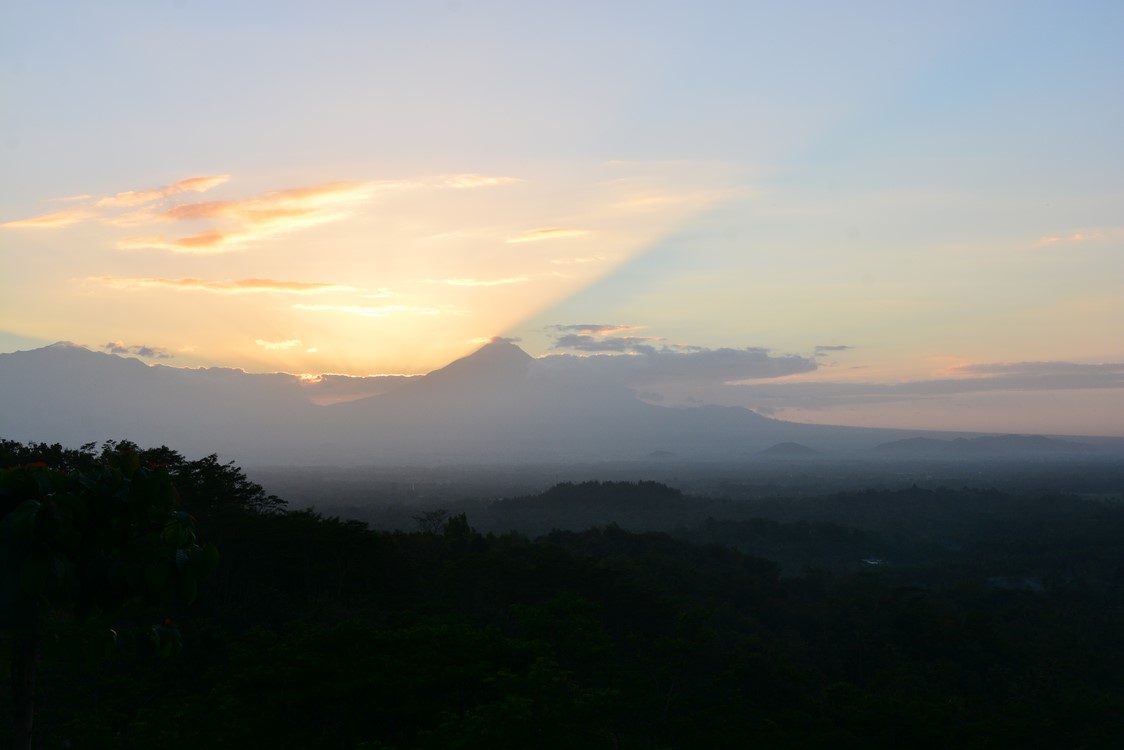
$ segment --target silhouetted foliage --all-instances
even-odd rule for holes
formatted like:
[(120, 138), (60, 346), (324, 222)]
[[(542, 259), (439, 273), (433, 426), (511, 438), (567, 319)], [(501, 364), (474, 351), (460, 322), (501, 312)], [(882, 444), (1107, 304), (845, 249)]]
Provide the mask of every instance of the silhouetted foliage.
[[(905, 489), (802, 498), (750, 506), (763, 517), (701, 519), (668, 531), (638, 533), (612, 523), (529, 538), (519, 533), (483, 534), (473, 527), (471, 510), (450, 512), (431, 532), (372, 531), (362, 523), (301, 512), (216, 512), (206, 529), (225, 557), (194, 605), (178, 615), (185, 646), (193, 655), (153, 670), (124, 658), (96, 666), (45, 653), (42, 670), (52, 689), (41, 746), (148, 748), (246, 747), (455, 748), (538, 747), (638, 748), (851, 747), (877, 748), (1116, 747), (1124, 733), (1124, 554), (1124, 506), (1063, 496), (1017, 496), (987, 491)], [(576, 512), (617, 514), (615, 489)], [(569, 485), (551, 514), (561, 523), (579, 485)], [(713, 504), (648, 488), (668, 502), (714, 509)], [(631, 518), (647, 500), (636, 498), (621, 518)], [(241, 508), (240, 501), (219, 497), (219, 507)]]
[[(36, 670), (40, 646), (51, 618), (64, 614), (80, 624), (117, 615), (129, 603), (170, 605), (177, 598), (189, 603), (195, 599), (199, 580), (210, 574), (218, 563), (217, 549), (196, 544), (194, 518), (176, 507), (175, 493), (167, 469), (143, 467), (136, 452), (125, 448), (105, 456), (102, 465), (85, 466), (86, 462), (67, 452), (50, 451), (54, 457), (84, 468), (49, 468), (43, 461), (0, 470), (0, 628), (10, 634), (12, 649), (11, 673), (15, 718), (13, 726), (16, 748), (31, 748)], [(148, 637), (157, 652), (167, 657), (179, 647), (179, 635), (169, 620), (148, 630)], [(106, 626), (92, 629), (104, 649), (119, 645), (117, 635)]]

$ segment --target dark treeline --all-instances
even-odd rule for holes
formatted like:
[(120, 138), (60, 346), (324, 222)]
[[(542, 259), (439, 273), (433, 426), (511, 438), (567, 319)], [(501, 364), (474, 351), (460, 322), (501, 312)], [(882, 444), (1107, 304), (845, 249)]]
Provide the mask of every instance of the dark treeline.
[[(202, 540), (218, 546), (222, 560), (192, 603), (170, 602), (168, 616), (182, 636), (182, 653), (173, 659), (132, 652), (94, 654), (68, 647), (72, 625), (60, 616), (41, 659), (37, 748), (556, 748), (931, 747), (999, 748), (1118, 747), (1124, 732), (1124, 507), (1072, 497), (1026, 497), (965, 489), (858, 492), (752, 507), (746, 517), (710, 518), (661, 531), (631, 532), (614, 523), (527, 536), (516, 531), (481, 534), (463, 513), (422, 515), (429, 531), (374, 531), (364, 523), (293, 510), (215, 456), (192, 462), (165, 448), (147, 451), (123, 442), (73, 450), (2, 442), (3, 466), (43, 462), (48, 468), (83, 472), (127, 450), (169, 470)], [(506, 518), (577, 518), (626, 519), (648, 507), (672, 515), (694, 500), (660, 484), (605, 483), (561, 485), (542, 496), (507, 501)]]

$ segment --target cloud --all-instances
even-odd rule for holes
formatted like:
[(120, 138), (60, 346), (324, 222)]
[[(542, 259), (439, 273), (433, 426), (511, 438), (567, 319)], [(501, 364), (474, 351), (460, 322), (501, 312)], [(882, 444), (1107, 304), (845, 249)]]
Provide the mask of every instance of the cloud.
[(332, 220), (339, 215), (335, 208), (369, 200), (380, 184), (368, 182), (334, 182), (306, 188), (298, 188), (267, 193), (257, 198), (242, 200), (210, 201), (184, 204), (167, 209), (154, 218), (161, 221), (194, 221), (219, 218), (236, 220), (251, 225), (286, 223), (297, 223), (306, 226), (309, 221)]
[(261, 339), (256, 339), (255, 344), (269, 351), (284, 350), (292, 349), (301, 345), (300, 339), (293, 339), (273, 342)]
[(1103, 236), (1099, 233), (1092, 233), (1079, 231), (1066, 236), (1049, 236), (1041, 238), (1038, 244), (1045, 245), (1059, 243), (1074, 243), (1085, 242), (1096, 239), (1099, 239)]
[(519, 337), (489, 336), (491, 337), (480, 337), (469, 340), (468, 343), (477, 344), (485, 344), (499, 342), (513, 344), (517, 344), (523, 340)]
[(222, 225), (222, 229), (213, 229), (184, 237), (170, 240), (161, 235), (127, 238), (117, 243), (120, 250), (157, 249), (180, 253), (222, 253), (265, 238), (347, 218), (352, 215), (351, 206), (371, 199), (377, 191), (403, 186), (408, 183), (335, 182), (311, 187), (271, 192), (254, 199), (198, 202), (171, 207), (153, 216), (152, 221), (171, 223), (210, 222)]
[(352, 287), (323, 282), (303, 282), (253, 278), (236, 280), (208, 280), (192, 278), (171, 279), (167, 278), (116, 278), (109, 276), (91, 277), (91, 280), (103, 282), (115, 288), (130, 289), (157, 288), (167, 288), (180, 290), (203, 291), (224, 294), (274, 293), (305, 295), (332, 292), (355, 291)]
[(1090, 364), (1059, 361), (1040, 362), (992, 363), (971, 363), (956, 366), (950, 369), (950, 373), (977, 376), (976, 380), (1014, 382), (1025, 384), (1045, 384), (1049, 387), (1081, 388), (1124, 387), (1124, 363), (1112, 363)]
[(82, 222), (92, 217), (93, 213), (85, 209), (77, 208), (59, 211), (25, 219), (6, 222), (0, 226), (15, 228), (52, 228), (66, 226)]
[[(267, 192), (252, 198), (177, 203), (168, 199), (191, 194), (201, 194), (229, 181), (230, 174), (194, 177), (156, 188), (121, 192), (108, 197), (75, 196), (65, 199), (79, 204), (72, 208), (29, 218), (14, 220), (0, 225), (11, 228), (40, 228), (61, 227), (87, 221), (96, 221), (115, 227), (150, 227), (149, 233), (120, 239), (116, 245), (123, 250), (160, 250), (177, 253), (225, 253), (273, 236), (349, 218), (356, 206), (372, 200), (380, 194), (419, 188), (442, 189), (473, 189), (521, 182), (519, 178), (466, 173), (406, 180), (340, 181)], [(159, 224), (203, 224), (196, 231), (182, 236), (170, 236), (150, 230)], [(547, 229), (528, 233), (512, 241), (529, 241), (582, 232), (577, 230)]]
[(636, 326), (609, 324), (568, 324), (566, 325), (554, 325), (546, 327), (550, 330), (556, 331), (560, 333), (575, 333), (587, 335), (603, 335), (640, 329)]
[(528, 278), (524, 276), (493, 279), (456, 278), (446, 279), (428, 279), (424, 281), (427, 283), (438, 283), (452, 286), (469, 287), (486, 287), (515, 284), (527, 282)]
[(224, 253), (272, 236), (343, 219), (352, 215), (352, 208), (382, 192), (418, 187), (423, 183), (398, 181), (334, 182), (270, 192), (249, 199), (200, 201), (171, 205), (156, 202), (176, 196), (205, 192), (229, 180), (228, 175), (189, 178), (157, 189), (123, 192), (109, 197), (89, 199), (82, 205), (66, 210), (6, 223), (6, 227), (59, 227), (91, 220), (118, 227), (150, 227), (160, 224), (204, 224), (194, 232), (181, 236), (154, 233), (122, 238), (116, 245), (123, 250), (161, 250), (178, 253)]
[(100, 208), (130, 207), (140, 205), (176, 195), (187, 193), (203, 193), (230, 180), (229, 174), (189, 178), (160, 188), (138, 191), (128, 191), (94, 201), (93, 206)]
[(663, 340), (653, 337), (606, 337), (602, 338), (584, 334), (566, 334), (556, 338), (553, 348), (568, 349), (590, 352), (610, 352), (651, 354), (656, 352), (657, 348), (648, 342)]
[(119, 355), (131, 355), (144, 358), (157, 359), (169, 359), (175, 356), (162, 347), (156, 347), (145, 345), (127, 345), (122, 341), (111, 341), (102, 346), (103, 350), (112, 354)]
[(810, 372), (818, 368), (814, 359), (795, 355), (772, 355), (768, 349), (754, 347), (709, 349), (701, 347), (690, 347), (686, 350), (650, 347), (634, 354), (597, 354), (586, 356), (563, 354), (549, 355), (536, 360), (538, 369), (547, 377), (564, 377), (604, 383), (634, 386), (659, 383), (681, 383), (712, 384), (755, 379), (769, 379)]
[[(609, 352), (651, 354), (659, 351), (651, 342), (664, 341), (662, 337), (634, 336), (612, 336), (612, 334), (637, 330), (638, 327), (609, 324), (571, 324), (548, 326), (548, 330), (552, 331), (555, 339), (552, 349), (568, 349), (587, 352)], [(663, 345), (663, 349), (670, 351), (669, 347)]]
[(293, 308), (301, 310), (339, 312), (358, 315), (365, 317), (383, 318), (399, 314), (413, 314), (433, 316), (445, 313), (459, 313), (460, 311), (449, 309), (444, 310), (433, 308), (397, 305), (370, 306), (362, 305), (293, 304)]
[(979, 363), (963, 365), (949, 369), (950, 377), (890, 383), (816, 381), (727, 385), (740, 393), (739, 401), (749, 400), (755, 409), (766, 405), (773, 409), (794, 408), (819, 409), (847, 406), (917, 400), (955, 395), (1007, 391), (1031, 391), (1113, 389), (1124, 388), (1124, 363), (1088, 364), (1065, 362), (1022, 362), (1018, 363)]
[(176, 239), (168, 240), (161, 236), (137, 237), (123, 239), (116, 244), (119, 250), (141, 250), (152, 249), (165, 250), (177, 253), (208, 254), (216, 254), (226, 252), (241, 241), (239, 236), (217, 231), (211, 231)]
[(664, 337), (630, 335), (641, 327), (620, 324), (580, 323), (547, 326), (554, 339), (553, 348), (592, 354), (553, 354), (539, 359), (546, 373), (630, 386), (659, 383), (703, 383), (716, 384), (741, 380), (781, 377), (815, 370), (818, 366), (814, 358), (791, 355), (773, 355), (768, 349), (757, 347), (712, 349), (701, 346), (665, 343)]
[(843, 352), (852, 350), (854, 347), (846, 345), (815, 345), (814, 353), (816, 357), (823, 357), (832, 352)]
[(460, 174), (447, 177), (442, 181), (444, 186), (456, 189), (468, 189), (512, 184), (522, 182), (520, 178), (497, 176), (490, 176), (474, 174)]
[(551, 227), (531, 230), (526, 231), (519, 234), (506, 240), (507, 243), (523, 243), (582, 236), (588, 234), (587, 230), (576, 229), (572, 228)]

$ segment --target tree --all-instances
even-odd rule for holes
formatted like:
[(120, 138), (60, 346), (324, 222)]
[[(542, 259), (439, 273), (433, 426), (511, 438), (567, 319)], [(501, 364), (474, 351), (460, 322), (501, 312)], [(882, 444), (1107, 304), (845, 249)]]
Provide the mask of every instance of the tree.
[(432, 510), (426, 511), (420, 516), (412, 516), (420, 532), (430, 534), (436, 534), (442, 530), (449, 519), (449, 511), (445, 509), (439, 508)]
[[(65, 615), (79, 621), (112, 617), (131, 605), (194, 601), (199, 581), (211, 573), (219, 560), (214, 546), (197, 544), (194, 518), (177, 508), (177, 496), (167, 467), (142, 467), (138, 453), (126, 448), (103, 456), (101, 463), (83, 470), (66, 471), (38, 463), (0, 470), (0, 628), (11, 635), (15, 749), (26, 750), (32, 746), (36, 668), (40, 643), (51, 616)], [(149, 630), (150, 640), (159, 653), (166, 655), (178, 647), (178, 633), (168, 621)]]

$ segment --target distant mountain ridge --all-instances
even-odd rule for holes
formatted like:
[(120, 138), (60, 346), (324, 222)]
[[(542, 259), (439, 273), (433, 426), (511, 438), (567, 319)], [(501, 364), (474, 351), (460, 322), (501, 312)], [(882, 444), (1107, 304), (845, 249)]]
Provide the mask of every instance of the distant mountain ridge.
[[(912, 457), (928, 451), (958, 458), (965, 451), (1001, 456), (1021, 449), (1066, 456), (1082, 450), (1077, 444), (1041, 437), (975, 437), (970, 440), (936, 440), (901, 431), (796, 424), (768, 418), (742, 408), (718, 406), (671, 408), (647, 403), (624, 385), (564, 377), (513, 344), (497, 340), (425, 376), (327, 379), (311, 384), (287, 373), (253, 374), (230, 368), (180, 368), (94, 351), (66, 342), (28, 351), (0, 355), (0, 437), (24, 441), (61, 442), (68, 445), (125, 438), (147, 445), (166, 444), (190, 456), (218, 452), (247, 464), (407, 464), (619, 461), (623, 460), (742, 461), (862, 452), (884, 443), (876, 455)], [(320, 384), (331, 398), (344, 403), (315, 403)]]

